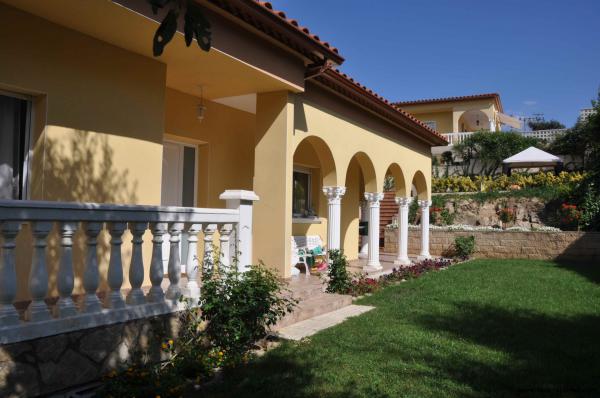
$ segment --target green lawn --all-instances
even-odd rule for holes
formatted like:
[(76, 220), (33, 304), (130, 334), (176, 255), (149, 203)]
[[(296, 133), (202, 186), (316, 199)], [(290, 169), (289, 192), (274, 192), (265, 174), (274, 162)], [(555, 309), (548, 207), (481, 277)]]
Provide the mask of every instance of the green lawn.
[(225, 397), (492, 397), (500, 396), (539, 397), (558, 396), (563, 397), (600, 396), (600, 265), (562, 266), (551, 262), (527, 260), (477, 260), (440, 271), (386, 289), (358, 303), (376, 306), (375, 310), (317, 334), (304, 343), (288, 342), (245, 367), (226, 374), (223, 383), (213, 387), (208, 396)]

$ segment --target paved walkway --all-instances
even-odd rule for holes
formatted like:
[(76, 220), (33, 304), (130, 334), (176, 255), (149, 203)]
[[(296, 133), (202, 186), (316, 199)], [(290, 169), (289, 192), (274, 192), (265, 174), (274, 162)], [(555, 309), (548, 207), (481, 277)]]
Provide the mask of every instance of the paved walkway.
[(341, 323), (351, 317), (357, 316), (376, 308), (371, 306), (355, 305), (350, 305), (340, 309), (311, 318), (285, 327), (278, 331), (279, 336), (285, 339), (294, 340), (299, 340), (312, 335), (320, 331)]

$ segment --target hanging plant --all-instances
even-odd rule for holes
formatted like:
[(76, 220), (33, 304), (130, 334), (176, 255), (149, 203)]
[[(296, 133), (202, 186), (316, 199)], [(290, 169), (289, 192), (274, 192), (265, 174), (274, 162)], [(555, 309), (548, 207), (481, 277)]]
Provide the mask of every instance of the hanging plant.
[(204, 51), (209, 51), (211, 47), (211, 26), (199, 7), (191, 0), (147, 0), (151, 5), (153, 13), (156, 15), (158, 10), (169, 6), (169, 10), (155, 33), (153, 41), (153, 55), (157, 57), (162, 55), (165, 47), (173, 38), (177, 30), (180, 15), (184, 14), (184, 38), (186, 46), (190, 46), (194, 38), (195, 38), (200, 48)]

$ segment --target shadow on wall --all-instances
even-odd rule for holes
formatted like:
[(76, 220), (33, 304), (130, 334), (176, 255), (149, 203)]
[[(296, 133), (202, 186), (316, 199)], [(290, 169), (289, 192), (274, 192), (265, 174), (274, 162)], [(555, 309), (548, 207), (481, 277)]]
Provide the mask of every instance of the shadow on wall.
[(419, 323), (428, 329), (475, 343), (499, 352), (495, 363), (477, 361), (477, 353), (462, 353), (449, 359), (443, 354), (426, 360), (436, 374), (466, 385), (486, 396), (488, 392), (495, 396), (597, 396), (600, 392), (600, 345), (596, 344), (600, 331), (600, 317), (593, 315), (579, 315), (567, 318), (561, 318), (524, 310), (507, 310), (499, 307), (468, 302), (454, 303), (454, 310), (444, 314), (437, 313), (420, 316)]
[[(45, 200), (105, 203), (135, 203), (139, 200), (136, 194), (138, 183), (131, 180), (128, 169), (119, 169), (115, 163), (115, 155), (108, 136), (81, 130), (76, 130), (71, 134), (60, 140), (48, 137), (39, 139), (34, 149), (32, 181), (32, 198)], [(32, 238), (30, 226), (25, 225), (17, 238), (16, 259), (18, 287), (17, 301), (24, 301), (29, 299), (27, 284), (32, 260)], [(60, 257), (60, 238), (57, 224), (48, 236), (47, 260), (49, 279), (48, 297), (58, 296), (57, 287), (58, 262)], [(83, 294), (82, 281), (86, 248), (86, 239), (85, 232), (80, 226), (73, 238), (73, 261), (75, 277), (75, 294)], [(106, 276), (110, 250), (110, 236), (105, 228), (98, 237), (98, 259), (100, 275), (100, 290), (107, 290)], [(126, 232), (123, 237), (123, 263), (126, 274), (131, 251), (130, 233)]]
[(585, 232), (576, 240), (569, 245), (556, 260), (562, 268), (568, 269), (581, 275), (593, 282), (600, 284), (600, 232)]
[[(43, 150), (41, 170), (41, 181), (36, 181), (33, 191), (36, 197), (44, 200), (107, 203), (134, 204), (138, 202), (137, 191), (137, 181), (130, 182), (131, 178), (127, 169), (119, 169), (114, 162), (114, 150), (110, 144), (108, 136), (83, 130), (75, 130), (71, 138), (59, 141), (46, 136), (45, 142), (39, 142)], [(135, 147), (130, 149), (135, 152)]]
[(178, 316), (164, 316), (63, 334), (40, 339), (0, 346), (0, 397), (30, 397), (51, 393), (98, 380), (112, 370), (125, 370), (130, 364), (142, 361), (156, 362), (167, 359), (161, 351), (161, 342), (168, 338), (176, 338), (179, 328)]

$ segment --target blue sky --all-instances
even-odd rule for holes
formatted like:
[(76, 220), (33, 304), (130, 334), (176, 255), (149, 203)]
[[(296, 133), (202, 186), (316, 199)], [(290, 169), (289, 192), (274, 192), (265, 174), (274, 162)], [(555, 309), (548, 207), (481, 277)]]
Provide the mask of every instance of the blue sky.
[(273, 0), (274, 9), (282, 10), (325, 40), (338, 47), (346, 60), (341, 69), (390, 100), (402, 100), (463, 95), (488, 92), (500, 92), (505, 112), (516, 116), (543, 113), (546, 119), (556, 119), (570, 127), (575, 121), (580, 108), (589, 106), (600, 85), (600, 0), (370, 0)]

